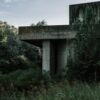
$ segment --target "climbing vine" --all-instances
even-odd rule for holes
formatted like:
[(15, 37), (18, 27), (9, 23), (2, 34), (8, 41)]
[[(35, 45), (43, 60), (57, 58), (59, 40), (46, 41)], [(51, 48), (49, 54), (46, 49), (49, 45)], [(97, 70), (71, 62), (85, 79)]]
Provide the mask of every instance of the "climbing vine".
[(100, 62), (99, 64), (100, 60), (100, 36), (99, 34), (100, 30), (100, 26), (99, 22), (97, 23), (95, 23), (95, 19), (94, 12), (91, 10), (94, 10), (90, 7), (88, 5), (85, 9), (85, 15), (84, 19), (82, 23), (80, 22), (78, 25), (78, 32), (76, 37), (75, 50), (75, 62), (72, 62), (71, 59), (69, 59), (67, 75), (70, 76), (71, 79), (76, 79), (84, 81), (99, 81), (100, 79)]

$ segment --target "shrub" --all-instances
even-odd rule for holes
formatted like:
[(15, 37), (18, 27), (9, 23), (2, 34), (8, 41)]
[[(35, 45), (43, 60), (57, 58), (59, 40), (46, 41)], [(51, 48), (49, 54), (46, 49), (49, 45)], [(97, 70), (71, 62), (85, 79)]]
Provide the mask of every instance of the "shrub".
[(12, 84), (13, 86), (13, 87), (22, 89), (30, 87), (30, 86), (39, 85), (41, 78), (41, 71), (37, 68), (31, 69), (33, 68), (28, 68), (30, 69), (20, 70), (19, 70), (12, 72), (8, 74), (0, 74), (0, 82), (1, 86), (4, 86), (6, 88), (10, 88)]

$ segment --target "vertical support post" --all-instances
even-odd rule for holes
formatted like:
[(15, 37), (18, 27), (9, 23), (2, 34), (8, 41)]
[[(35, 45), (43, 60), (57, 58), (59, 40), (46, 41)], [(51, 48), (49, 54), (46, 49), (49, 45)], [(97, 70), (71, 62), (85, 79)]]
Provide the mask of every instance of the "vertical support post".
[(50, 71), (50, 41), (49, 40), (47, 41), (43, 41), (42, 48), (42, 71), (48, 71), (46, 72)]

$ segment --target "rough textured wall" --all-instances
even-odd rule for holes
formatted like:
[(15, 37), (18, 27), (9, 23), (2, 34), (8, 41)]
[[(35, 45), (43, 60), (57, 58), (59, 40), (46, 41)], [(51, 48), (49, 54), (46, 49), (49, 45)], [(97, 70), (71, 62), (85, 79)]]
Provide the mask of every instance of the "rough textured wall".
[(42, 49), (43, 47), (42, 52), (42, 67), (43, 71), (50, 71), (50, 61), (51, 63), (50, 58), (50, 44), (51, 46), (50, 41), (43, 41), (43, 45)]
[(21, 40), (34, 40), (32, 41), (36, 40), (53, 39), (51, 40), (57, 39), (61, 39), (74, 38), (76, 34), (75, 28), (69, 25), (58, 25), (54, 26), (41, 26), (27, 27), (20, 27), (19, 30), (19, 36)]
[(69, 11), (70, 10), (69, 12), (70, 14), (69, 13), (70, 17), (69, 15), (70, 20), (69, 21), (70, 25), (74, 23), (79, 20), (80, 21), (84, 20), (85, 18), (86, 12), (86, 8), (89, 8), (90, 6), (91, 10), (91, 11), (93, 15), (95, 18), (95, 23), (98, 21), (100, 21), (100, 1), (98, 2), (86, 3), (82, 4), (70, 5)]
[(35, 44), (36, 42), (42, 45), (42, 66), (43, 70), (49, 71), (52, 73), (50, 74), (58, 73), (62, 69), (66, 67), (68, 58), (69, 57), (69, 53), (72, 48), (71, 45), (74, 42), (68, 42), (71, 40), (74, 38), (75, 38), (77, 32), (75, 31), (76, 29), (69, 25), (58, 25), (56, 26), (40, 26), (36, 27), (38, 26), (32, 27), (20, 27), (19, 30), (19, 36), (21, 36), (20, 39)]
[(69, 56), (71, 56), (72, 59), (74, 59), (74, 39), (70, 39), (68, 40), (67, 38), (66, 40), (59, 42), (57, 54), (57, 56), (58, 62), (57, 60), (58, 64), (58, 68), (61, 69), (61, 68), (64, 69), (67, 65)]
[(72, 26), (68, 25), (53, 25), (49, 26), (29, 26), (23, 27), (19, 27), (19, 35), (20, 35), (24, 34), (22, 35), (27, 34), (34, 33), (32, 34), (36, 33), (38, 34), (41, 33), (39, 34), (44, 33), (52, 33), (57, 32), (55, 33), (60, 32), (64, 32), (68, 31), (73, 30)]

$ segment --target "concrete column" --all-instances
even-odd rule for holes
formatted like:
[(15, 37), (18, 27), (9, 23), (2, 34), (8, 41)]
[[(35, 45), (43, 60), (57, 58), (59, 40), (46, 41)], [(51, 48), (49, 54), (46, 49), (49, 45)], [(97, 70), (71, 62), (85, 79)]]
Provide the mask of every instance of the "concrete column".
[(42, 46), (42, 71), (50, 71), (50, 41), (49, 40), (47, 41), (43, 41)]

